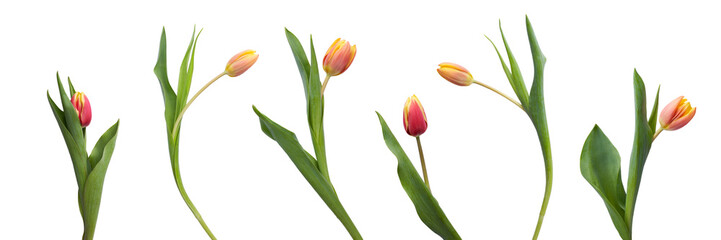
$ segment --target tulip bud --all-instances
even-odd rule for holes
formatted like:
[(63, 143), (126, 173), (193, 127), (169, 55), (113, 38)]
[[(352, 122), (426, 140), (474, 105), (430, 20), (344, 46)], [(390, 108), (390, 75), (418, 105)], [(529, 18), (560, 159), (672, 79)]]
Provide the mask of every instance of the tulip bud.
[(661, 127), (665, 130), (670, 130), (670, 131), (679, 129), (686, 125), (694, 116), (696, 111), (695, 107), (692, 108), (689, 102), (682, 96), (680, 96), (669, 103), (662, 111), (659, 117), (659, 122)]
[(253, 50), (245, 50), (233, 56), (227, 63), (225, 72), (231, 77), (235, 77), (241, 75), (246, 71), (256, 62), (258, 58), (258, 54)]
[(465, 68), (457, 64), (446, 62), (439, 64), (437, 71), (441, 76), (450, 82), (457, 85), (462, 86), (468, 86), (472, 84), (473, 78), (469, 71)]
[(90, 123), (92, 118), (91, 106), (87, 97), (83, 92), (77, 92), (71, 97), (71, 102), (73, 106), (78, 114), (78, 119), (79, 117), (80, 124), (83, 128), (87, 127)]
[(356, 45), (351, 46), (350, 43), (345, 40), (338, 38), (333, 43), (329, 48), (326, 53), (323, 60), (323, 69), (328, 75), (332, 76), (336, 76), (346, 71), (353, 61), (356, 53)]
[(407, 133), (412, 136), (416, 137), (422, 134), (426, 131), (427, 127), (427, 121), (426, 117), (425, 112), (418, 98), (414, 95), (408, 98), (405, 104), (403, 113), (404, 119), (404, 126)]

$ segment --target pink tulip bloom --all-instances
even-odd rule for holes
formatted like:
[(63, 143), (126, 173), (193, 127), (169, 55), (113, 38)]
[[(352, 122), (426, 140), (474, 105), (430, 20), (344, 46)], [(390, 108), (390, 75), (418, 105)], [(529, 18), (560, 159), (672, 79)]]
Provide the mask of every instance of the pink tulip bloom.
[(233, 56), (228, 62), (226, 66), (226, 72), (230, 77), (234, 77), (238, 76), (242, 74), (246, 71), (256, 62), (258, 58), (258, 54), (253, 50), (245, 50)]
[(418, 98), (414, 95), (408, 98), (405, 104), (404, 109), (403, 115), (404, 119), (404, 126), (407, 133), (411, 136), (417, 137), (425, 132), (427, 128), (427, 121), (426, 117), (425, 112)]
[(323, 69), (328, 75), (332, 76), (336, 76), (341, 74), (347, 70), (353, 61), (356, 53), (356, 46), (351, 44), (345, 40), (338, 38), (333, 43), (329, 48), (326, 53), (323, 59)]
[(457, 64), (446, 62), (439, 64), (437, 71), (443, 78), (454, 84), (461, 86), (470, 86), (473, 82), (473, 78), (469, 71), (465, 68)]
[(660, 114), (659, 118), (659, 122), (661, 126), (664, 130), (670, 130), (670, 131), (679, 129), (686, 125), (694, 116), (696, 111), (695, 107), (692, 108), (689, 102), (682, 95), (672, 101), (664, 108)]
[(77, 92), (71, 97), (71, 102), (77, 113), (79, 118), (80, 124), (83, 128), (87, 127), (91, 122), (92, 116), (91, 106), (87, 97), (83, 92)]

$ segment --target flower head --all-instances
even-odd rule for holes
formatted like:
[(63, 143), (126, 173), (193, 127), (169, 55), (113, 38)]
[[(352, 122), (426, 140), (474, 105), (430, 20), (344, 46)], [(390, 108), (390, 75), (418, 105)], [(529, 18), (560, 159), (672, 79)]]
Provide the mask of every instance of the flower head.
[(457, 64), (446, 62), (439, 64), (437, 71), (443, 78), (454, 84), (461, 86), (469, 86), (473, 82), (473, 78), (469, 71), (465, 68)]
[(696, 111), (696, 107), (691, 107), (690, 103), (682, 95), (672, 101), (664, 108), (660, 114), (659, 118), (659, 122), (661, 126), (664, 130), (676, 130), (681, 128), (687, 124), (694, 116)]
[(333, 43), (329, 48), (326, 53), (323, 59), (323, 69), (328, 75), (332, 76), (336, 76), (341, 74), (347, 70), (353, 61), (356, 53), (356, 46), (354, 45), (351, 46), (349, 42), (345, 40), (338, 38)]
[(242, 74), (246, 71), (256, 62), (258, 58), (258, 54), (253, 50), (245, 50), (233, 56), (228, 62), (226, 66), (226, 72), (230, 77), (234, 77), (238, 76)]
[(422, 134), (426, 131), (427, 127), (427, 121), (426, 117), (425, 112), (418, 98), (414, 95), (408, 98), (405, 104), (403, 113), (404, 121), (404, 127), (407, 133), (412, 136), (416, 137)]
[(77, 92), (71, 97), (71, 102), (73, 106), (78, 114), (79, 122), (80, 120), (80, 125), (84, 128), (88, 126), (91, 122), (92, 116), (91, 106), (87, 97), (83, 92)]

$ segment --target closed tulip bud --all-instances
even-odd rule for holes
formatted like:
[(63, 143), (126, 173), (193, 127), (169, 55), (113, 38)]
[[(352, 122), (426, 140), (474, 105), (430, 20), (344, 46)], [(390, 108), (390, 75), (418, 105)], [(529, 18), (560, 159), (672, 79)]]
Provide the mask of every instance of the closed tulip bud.
[(226, 72), (228, 76), (233, 77), (239, 76), (249, 69), (258, 59), (258, 54), (253, 50), (245, 50), (233, 56), (228, 62), (226, 66)]
[(338, 38), (333, 43), (329, 48), (326, 53), (323, 59), (323, 69), (328, 75), (332, 76), (336, 76), (346, 71), (349, 67), (353, 61), (356, 53), (356, 45), (351, 46), (350, 43), (345, 40)]
[(692, 108), (689, 102), (682, 96), (680, 96), (669, 103), (662, 111), (659, 117), (659, 122), (661, 126), (664, 130), (676, 130), (681, 128), (687, 124), (694, 116), (696, 111), (695, 107)]
[(404, 119), (404, 126), (407, 133), (412, 136), (416, 137), (422, 134), (426, 131), (427, 127), (427, 121), (426, 117), (425, 112), (418, 98), (414, 95), (408, 98), (405, 104), (403, 113)]
[(80, 124), (83, 128), (87, 127), (91, 122), (92, 116), (91, 106), (87, 97), (83, 92), (77, 92), (71, 97), (71, 102), (77, 113), (79, 118)]
[(473, 82), (473, 78), (469, 71), (465, 68), (457, 64), (446, 62), (439, 64), (437, 71), (443, 78), (454, 84), (461, 86), (470, 86)]

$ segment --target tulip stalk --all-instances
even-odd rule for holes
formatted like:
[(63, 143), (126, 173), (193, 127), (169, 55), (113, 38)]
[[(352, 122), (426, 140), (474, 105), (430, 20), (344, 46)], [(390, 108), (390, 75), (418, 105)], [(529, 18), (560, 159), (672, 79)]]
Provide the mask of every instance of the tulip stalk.
[(331, 75), (327, 74), (322, 84), (321, 89), (321, 96), (323, 96), (324, 92), (325, 89), (328, 83), (330, 78), (331, 78)]
[(517, 101), (513, 99), (509, 96), (492, 87), (491, 86), (476, 80), (473, 80), (473, 83), (477, 84), (486, 88), (494, 92), (508, 100), (517, 106), (523, 111), (526, 112), (526, 111), (521, 104)]
[(487, 35), (486, 38), (490, 41), (497, 53), (504, 71), (515, 94), (519, 101), (515, 100), (509, 96), (486, 84), (475, 80), (468, 70), (461, 66), (456, 64), (446, 62), (439, 64), (438, 73), (445, 79), (454, 84), (461, 86), (468, 86), (474, 83), (484, 87), (507, 99), (522, 110), (528, 115), (536, 130), (541, 148), (543, 157), (546, 178), (544, 195), (536, 227), (533, 236), (534, 240), (538, 238), (551, 194), (553, 177), (553, 167), (549, 132), (545, 109), (543, 76), (545, 63), (546, 59), (541, 50), (532, 27), (529, 19), (526, 16), (526, 25), (527, 33), (532, 55), (534, 68), (534, 76), (531, 88), (529, 92), (521, 75), (520, 69), (506, 40), (499, 22), (499, 27), (508, 58), (509, 65), (507, 65), (495, 44)]
[(424, 181), (429, 190), (430, 190), (430, 188), (427, 171), (425, 163), (425, 160), (421, 143), (420, 138), (420, 136), (417, 136), (416, 139), (417, 144), (419, 153), (420, 160), (422, 168), (423, 178), (424, 176)]
[(93, 240), (98, 218), (104, 180), (114, 150), (118, 132), (119, 120), (112, 126), (99, 138), (91, 152), (87, 151), (86, 127), (90, 124), (91, 116), (91, 109), (87, 96), (80, 92), (76, 92), (69, 78), (68, 80), (69, 92), (73, 98), (69, 98), (57, 74), (57, 82), (60, 94), (60, 108), (51, 98), (49, 92), (47, 98), (67, 146), (73, 166), (78, 187), (77, 193), (79, 210), (83, 223), (83, 240)]
[(166, 128), (171, 166), (171, 168), (176, 185), (182, 198), (193, 215), (211, 240), (216, 238), (191, 200), (185, 189), (181, 176), (179, 162), (179, 135), (180, 127), (184, 115), (193, 102), (211, 85), (223, 76), (235, 77), (240, 75), (246, 71), (254, 64), (258, 57), (254, 50), (249, 50), (243, 51), (233, 56), (228, 62), (223, 72), (212, 79), (207, 83), (188, 101), (186, 101), (189, 93), (194, 67), (194, 55), (198, 38), (200, 34), (196, 35), (194, 30), (192, 37), (181, 64), (181, 69), (178, 82), (177, 92), (171, 87), (168, 79), (167, 68), (166, 43), (165, 29), (163, 29), (161, 36), (158, 58), (154, 71), (159, 81), (164, 100)]
[(331, 77), (343, 73), (350, 65), (355, 55), (355, 46), (351, 46), (347, 41), (338, 39), (329, 48), (323, 60), (323, 69), (327, 74), (321, 86), (319, 70), (312, 38), (310, 42), (309, 57), (296, 36), (286, 29), (286, 36), (298, 68), (303, 84), (306, 99), (307, 119), (314, 150), (315, 156), (311, 155), (299, 142), (295, 134), (272, 120), (253, 106), (253, 110), (259, 117), (261, 130), (282, 148), (299, 171), (345, 228), (352, 239), (357, 240), (363, 239), (350, 217), (342, 205), (329, 176), (327, 165), (324, 130), (323, 123), (324, 105), (323, 93)]
[[(615, 147), (597, 124), (589, 134), (583, 146), (580, 159), (580, 169), (583, 176), (601, 197), (622, 240), (632, 240), (632, 232), (634, 213), (640, 187), (643, 170), (653, 142), (659, 134), (665, 130), (676, 130), (687, 124), (694, 116), (696, 108), (692, 108), (688, 102), (681, 96), (667, 105), (658, 116), (658, 103), (660, 87), (657, 94), (649, 117), (647, 113), (645, 84), (638, 72), (634, 71), (633, 81), (634, 85), (635, 109), (635, 133), (629, 165), (627, 185), (627, 190), (621, 181), (621, 157)], [(657, 119), (661, 127), (654, 131)]]

